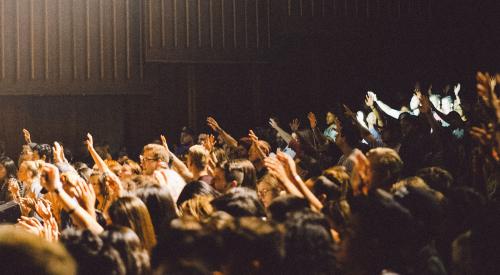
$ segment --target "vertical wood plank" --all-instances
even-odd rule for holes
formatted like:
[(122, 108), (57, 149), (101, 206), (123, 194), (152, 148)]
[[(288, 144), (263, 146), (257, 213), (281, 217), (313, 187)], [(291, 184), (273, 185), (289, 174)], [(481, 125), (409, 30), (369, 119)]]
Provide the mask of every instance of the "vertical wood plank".
[(1, 29), (0, 29), (1, 49), (1, 76), (2, 80), (5, 79), (5, 29), (5, 0), (1, 0), (0, 3), (0, 7), (1, 11), (0, 18)]
[(85, 13), (85, 30), (86, 56), (85, 61), (86, 59), (86, 78), (88, 81), (91, 77), (91, 48), (90, 39), (91, 41), (90, 34), (90, 5), (89, 0), (86, 0), (85, 5), (86, 12)]
[(19, 13), (20, 6), (19, 1), (15, 1), (16, 5), (15, 4), (16, 22), (16, 81), (20, 80), (20, 64), (20, 38), (20, 12)]
[(209, 0), (209, 11), (210, 31), (210, 47), (213, 48), (214, 48), (213, 29), (214, 29), (213, 18), (213, 4), (212, 0)]
[(259, 0), (255, 0), (255, 5), (256, 7), (255, 12), (256, 22), (255, 20), (256, 38), (256, 48), (259, 48), (260, 42), (259, 22)]
[(198, 40), (198, 47), (201, 48), (202, 46), (202, 32), (201, 15), (201, 0), (197, 0), (197, 22)]
[(178, 38), (177, 15), (177, 0), (173, 0), (173, 8), (174, 18), (173, 22), (174, 28), (174, 48), (177, 48), (178, 46)]
[(30, 50), (31, 56), (31, 80), (35, 80), (36, 76), (35, 59), (35, 50), (36, 46), (35, 45), (35, 41), (34, 16), (34, 5), (33, 0), (30, 0), (29, 5), (30, 13), (29, 17), (30, 29), (30, 44), (31, 52)]
[(99, 33), (100, 53), (100, 80), (104, 80), (105, 75), (104, 68), (104, 23), (103, 6), (102, 1), (104, 0), (99, 0)]
[(113, 0), (112, 3), (112, 39), (113, 59), (113, 78), (115, 81), (118, 77), (118, 69), (117, 44), (117, 26), (116, 22), (117, 18), (116, 11), (116, 0)]
[(130, 33), (130, 0), (126, 0), (125, 3), (125, 9), (126, 29), (126, 75), (127, 79), (131, 79), (131, 67), (130, 44), (131, 40)]
[(186, 48), (189, 48), (190, 46), (190, 22), (189, 5), (189, 0), (185, 0), (185, 5), (186, 29)]
[(161, 2), (160, 14), (161, 22), (161, 47), (164, 48), (165, 48), (166, 43), (165, 24), (165, 0), (160, 0)]
[(45, 81), (49, 79), (50, 70), (49, 72), (49, 41), (48, 14), (48, 0), (44, 0), (44, 15), (43, 19), (44, 25), (44, 73)]

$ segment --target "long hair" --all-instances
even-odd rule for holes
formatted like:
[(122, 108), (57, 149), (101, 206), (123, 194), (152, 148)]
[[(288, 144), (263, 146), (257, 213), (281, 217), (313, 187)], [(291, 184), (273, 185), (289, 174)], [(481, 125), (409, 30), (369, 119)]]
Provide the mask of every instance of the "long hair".
[[(0, 165), (2, 165), (6, 170), (6, 175), (4, 179), (15, 178), (17, 177), (17, 167), (14, 161), (8, 157), (0, 157)], [(1, 178), (0, 181), (2, 180)]]
[(142, 243), (145, 249), (151, 252), (156, 243), (155, 231), (152, 223), (150, 215), (146, 206), (139, 198), (130, 196), (123, 196), (112, 203), (108, 210), (109, 217), (114, 225), (119, 225), (128, 227), (135, 231)]

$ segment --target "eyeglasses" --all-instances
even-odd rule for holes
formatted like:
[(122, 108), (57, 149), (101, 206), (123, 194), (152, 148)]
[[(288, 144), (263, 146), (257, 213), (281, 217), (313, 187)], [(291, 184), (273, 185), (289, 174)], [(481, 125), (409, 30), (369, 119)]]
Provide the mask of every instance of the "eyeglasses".
[(149, 158), (145, 157), (142, 155), (139, 156), (141, 162), (152, 161), (156, 161), (159, 159), (157, 158)]

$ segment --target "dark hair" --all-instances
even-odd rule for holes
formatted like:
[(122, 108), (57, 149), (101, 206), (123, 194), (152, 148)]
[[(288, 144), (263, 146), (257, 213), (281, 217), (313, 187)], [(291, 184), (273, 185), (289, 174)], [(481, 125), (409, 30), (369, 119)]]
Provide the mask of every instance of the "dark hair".
[(136, 232), (145, 248), (150, 252), (156, 244), (156, 240), (154, 228), (151, 219), (150, 215), (146, 206), (138, 197), (132, 196), (125, 196), (119, 198), (112, 203), (108, 210), (109, 217), (114, 225), (120, 225), (129, 227)]
[(211, 202), (214, 208), (221, 211), (224, 211), (236, 217), (252, 216), (259, 217), (266, 217), (265, 208), (258, 197), (258, 196), (255, 190), (243, 187), (237, 187), (231, 189), (225, 194), (215, 199)]
[(450, 172), (442, 168), (438, 167), (427, 167), (421, 169), (417, 171), (416, 176), (422, 178), (429, 187), (436, 190), (446, 194), (453, 184), (454, 179)]
[(314, 212), (309, 207), (302, 210), (290, 213), (285, 222), (285, 251), (286, 255), (284, 265), (284, 274), (333, 274), (337, 273), (336, 271), (332, 236), (329, 229), (328, 222), (322, 214)]
[(120, 256), (119, 252), (112, 247), (104, 243), (100, 237), (89, 230), (77, 230), (69, 228), (62, 232), (61, 241), (78, 264), (78, 275), (84, 275), (107, 274), (126, 275), (126, 270), (124, 264)]
[(223, 165), (224, 170), (224, 174), (226, 182), (230, 182), (235, 181), (237, 182), (238, 186), (250, 188), (256, 190), (256, 171), (254, 166), (249, 160), (245, 159), (236, 159), (234, 160), (230, 160)]
[(314, 184), (312, 190), (314, 194), (318, 197), (320, 197), (320, 195), (324, 195), (326, 201), (337, 200), (341, 198), (343, 194), (342, 186), (341, 185), (330, 180), (324, 176), (319, 176), (314, 182)]
[(41, 238), (25, 231), (17, 229), (9, 225), (2, 225), (0, 228), (0, 258), (2, 262), (1, 274), (46, 275), (60, 275), (67, 274), (69, 275), (76, 274), (76, 264), (72, 257), (60, 243), (54, 243), (48, 242)]
[(211, 186), (203, 181), (194, 181), (185, 185), (180, 194), (177, 200), (177, 206), (183, 205), (182, 204), (182, 203), (188, 200), (192, 199), (197, 196), (202, 196), (206, 195), (211, 196), (215, 198), (221, 195), (220, 194), (220, 193)]
[(33, 149), (34, 153), (36, 151), (41, 158), (44, 156), (45, 156), (45, 161), (49, 163), (52, 163), (53, 161), (53, 155), (52, 148), (50, 145), (46, 144), (36, 144)]
[(301, 211), (309, 207), (309, 204), (307, 200), (293, 195), (283, 195), (285, 196), (280, 196), (274, 199), (268, 208), (269, 211), (273, 220), (279, 222), (285, 222), (287, 213), (293, 213), (291, 212)]
[(7, 157), (3, 156), (5, 157), (0, 157), (0, 165), (4, 166), (4, 167), (6, 170), (6, 178), (16, 178), (17, 176), (17, 169), (16, 165), (14, 161), (8, 157)]
[(142, 246), (139, 238), (133, 230), (127, 227), (119, 226), (111, 226), (101, 234), (103, 241), (113, 247), (119, 252), (124, 264), (126, 268), (126, 274), (134, 275), (149, 274), (150, 269), (149, 254)]
[(169, 190), (166, 187), (154, 185), (146, 185), (135, 190), (135, 195), (143, 201), (147, 208), (149, 212), (155, 231), (157, 235), (167, 227), (173, 219), (177, 218), (177, 214), (175, 206)]
[(284, 256), (282, 232), (278, 226), (270, 222), (263, 221), (262, 219), (255, 217), (244, 217), (235, 220), (235, 228), (223, 232), (224, 254), (230, 274), (283, 274), (282, 269), (282, 261)]

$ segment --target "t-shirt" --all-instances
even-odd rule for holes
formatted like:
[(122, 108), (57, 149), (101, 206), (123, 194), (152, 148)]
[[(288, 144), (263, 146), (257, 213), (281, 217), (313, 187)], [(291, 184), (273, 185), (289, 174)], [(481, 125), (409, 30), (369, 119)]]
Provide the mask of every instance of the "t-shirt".
[(174, 201), (174, 203), (176, 203), (178, 198), (186, 183), (182, 177), (176, 172), (170, 169), (165, 169), (161, 172), (164, 172), (167, 178), (167, 187)]

